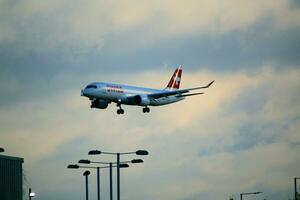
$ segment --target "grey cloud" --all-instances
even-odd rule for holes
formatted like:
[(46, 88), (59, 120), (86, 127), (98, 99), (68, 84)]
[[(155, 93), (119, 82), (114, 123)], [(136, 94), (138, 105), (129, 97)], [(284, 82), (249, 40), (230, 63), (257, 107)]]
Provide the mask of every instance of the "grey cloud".
[[(76, 33), (72, 34), (72, 28), (70, 24), (74, 13), (62, 12), (63, 7), (57, 6), (55, 2), (44, 11), (34, 8), (21, 9), (18, 1), (4, 5), (5, 10), (2, 14), (0, 26), (12, 31), (10, 39), (1, 40), (0, 47), (0, 76), (2, 97), (0, 105), (12, 104), (20, 100), (24, 101), (40, 93), (48, 86), (48, 93), (58, 92), (62, 86), (71, 87), (76, 84), (74, 80), (69, 86), (63, 82), (57, 82), (54, 78), (58, 75), (73, 76), (79, 78), (92, 74), (100, 74), (105, 75), (115, 73), (124, 73), (139, 72), (167, 65), (170, 69), (181, 64), (188, 70), (208, 69), (215, 71), (232, 73), (237, 70), (259, 70), (260, 66), (270, 64), (279, 68), (283, 65), (287, 67), (297, 67), (299, 63), (300, 42), (299, 40), (300, 30), (298, 26), (288, 26), (283, 29), (276, 29), (273, 17), (267, 16), (245, 30), (235, 30), (220, 34), (213, 34), (198, 32), (186, 35), (172, 35), (168, 37), (163, 37), (149, 42), (144, 32), (151, 31), (146, 25), (120, 32), (111, 30), (108, 35), (101, 32), (91, 41), (84, 41), (82, 37)], [(20, 89), (15, 91), (5, 84), (12, 82)]]
[(156, 68), (166, 64), (172, 68), (182, 63), (187, 70), (198, 70), (199, 66), (203, 69), (209, 69), (213, 71), (225, 72), (230, 73), (237, 70), (255, 71), (260, 70), (260, 66), (271, 64), (279, 69), (283, 66), (287, 66), (292, 68), (298, 66), (300, 61), (298, 55), (300, 51), (299, 28), (294, 28), (280, 32), (272, 32), (272, 28), (261, 25), (248, 32), (233, 32), (223, 36), (217, 37), (207, 36), (201, 35), (188, 38), (171, 38), (155, 43), (150, 46), (142, 47), (135, 46), (134, 37), (119, 35), (113, 36), (104, 47), (103, 49), (91, 49), (89, 53), (77, 55), (67, 51), (65, 47), (49, 50), (42, 52), (33, 52), (19, 56), (16, 52), (19, 45), (12, 45), (11, 47), (3, 46), (0, 54), (1, 60), (1, 75), (2, 85), (4, 85), (7, 79), (14, 80), (22, 87), (22, 91), (13, 92), (7, 89), (2, 90), (4, 97), (1, 101), (2, 105), (10, 101), (15, 102), (11, 96), (15, 97), (16, 101), (21, 97), (24, 99), (28, 98), (28, 90), (32, 95), (42, 92), (45, 87), (53, 85), (52, 91), (57, 90), (64, 84), (63, 82), (57, 83), (51, 81), (58, 75), (72, 75), (83, 79), (85, 75), (96, 74), (103, 74), (139, 72)]
[(273, 136), (272, 136), (265, 138), (262, 135), (264, 129), (260, 127), (257, 127), (257, 124), (243, 124), (238, 131), (238, 134), (234, 137), (236, 137), (235, 142), (233, 145), (228, 147), (228, 151), (232, 151), (232, 152), (236, 151), (240, 151), (249, 149), (261, 144), (266, 145), (275, 142)]

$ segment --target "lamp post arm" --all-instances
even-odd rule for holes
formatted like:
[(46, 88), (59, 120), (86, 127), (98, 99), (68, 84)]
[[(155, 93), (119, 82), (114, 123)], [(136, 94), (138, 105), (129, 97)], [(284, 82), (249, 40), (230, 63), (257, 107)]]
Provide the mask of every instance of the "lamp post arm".
[(119, 155), (132, 154), (136, 154), (135, 150), (134, 152), (123, 152), (119, 153), (115, 152), (109, 152), (101, 151), (101, 154), (105, 154), (114, 155), (121, 154)]
[[(101, 164), (105, 164), (109, 165), (110, 163), (115, 164), (117, 164), (117, 162), (106, 162), (98, 161), (100, 162), (96, 161), (90, 161), (90, 163)], [(131, 161), (120, 161), (120, 164), (127, 164), (131, 163)]]
[[(120, 161), (120, 164), (127, 164), (131, 163), (131, 161)], [(115, 164), (117, 164), (116, 162)]]
[(101, 154), (106, 154), (113, 155), (117, 155), (117, 153), (113, 152), (109, 152), (101, 151)]
[(248, 193), (240, 193), (240, 200), (244, 199), (243, 198), (243, 195), (248, 195), (255, 194), (259, 194), (263, 192), (250, 192)]
[(136, 154), (136, 152), (124, 152), (120, 153), (120, 155), (132, 154)]
[(103, 164), (109, 164), (109, 162), (95, 161), (90, 161), (90, 163)]
[(240, 193), (243, 195), (248, 195), (255, 194), (259, 194), (263, 192), (250, 192), (248, 193)]
[(109, 168), (109, 166), (98, 167), (92, 166), (79, 166), (79, 168), (88, 168), (86, 169), (91, 168), (89, 169), (94, 169), (101, 168), (99, 169)]
[(79, 168), (93, 169), (96, 169), (98, 167), (86, 166), (79, 166)]

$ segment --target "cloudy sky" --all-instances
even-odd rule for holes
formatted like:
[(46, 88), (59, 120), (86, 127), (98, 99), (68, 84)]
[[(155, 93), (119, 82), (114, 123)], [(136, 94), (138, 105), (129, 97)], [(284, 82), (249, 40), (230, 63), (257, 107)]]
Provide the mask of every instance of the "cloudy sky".
[[(293, 177), (300, 176), (300, 28), (300, 3), (296, 0), (260, 0), (252, 1), (240, 0), (136, 1), (86, 1), (54, 0), (50, 1), (30, 0), (0, 0), (0, 146), (5, 148), (7, 155), (24, 157), (24, 189), (33, 188), (38, 195), (35, 199), (52, 200), (72, 200), (84, 198), (84, 181), (81, 170), (68, 170), (65, 166), (83, 158), (100, 161), (112, 161), (115, 157), (103, 156), (90, 157), (86, 153), (92, 149), (111, 151), (134, 151), (138, 149), (147, 149), (151, 155), (143, 158), (145, 162), (122, 170), (121, 179), (122, 200), (154, 199), (175, 200), (206, 200), (227, 199), (232, 195), (238, 199), (240, 192), (263, 191), (262, 195), (247, 199), (263, 199), (282, 200), (293, 196)], [(217, 80), (204, 96), (196, 96), (175, 104), (151, 109), (151, 113), (143, 114), (141, 108), (124, 106), (126, 114), (121, 116), (116, 114), (116, 106), (111, 104), (107, 110), (90, 110), (88, 99), (80, 97), (80, 89), (90, 82), (97, 81), (116, 82), (158, 88), (165, 88), (174, 68), (182, 64), (184, 69), (181, 87), (201, 86), (212, 80)], [(108, 198), (108, 171), (102, 170), (102, 198)], [(94, 170), (91, 172), (91, 198), (96, 198)], [(135, 156), (123, 156), (123, 160), (131, 159)]]

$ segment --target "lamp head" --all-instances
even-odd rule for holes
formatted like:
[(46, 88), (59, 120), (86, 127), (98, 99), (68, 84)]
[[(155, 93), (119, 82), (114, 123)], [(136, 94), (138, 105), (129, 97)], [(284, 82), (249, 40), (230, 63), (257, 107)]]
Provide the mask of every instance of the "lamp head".
[(74, 169), (78, 169), (79, 167), (80, 166), (75, 164), (71, 164), (67, 166), (67, 168)]
[(96, 155), (101, 154), (101, 151), (97, 150), (91, 150), (91, 152), (90, 150), (88, 154), (91, 155)]
[(148, 155), (149, 154), (148, 151), (144, 150), (138, 150), (137, 152), (136, 150), (136, 155)]
[(122, 163), (124, 164), (120, 164), (120, 168), (128, 168), (130, 166), (127, 164)]
[(30, 192), (29, 197), (34, 197), (36, 194), (34, 192)]
[(83, 164), (90, 164), (91, 162), (91, 161), (86, 159), (82, 159), (78, 161), (78, 163)]
[(90, 175), (90, 170), (89, 172), (88, 170), (84, 172), (83, 175), (86, 176)]
[(141, 159), (135, 159), (131, 160), (131, 163), (141, 163), (145, 162)]

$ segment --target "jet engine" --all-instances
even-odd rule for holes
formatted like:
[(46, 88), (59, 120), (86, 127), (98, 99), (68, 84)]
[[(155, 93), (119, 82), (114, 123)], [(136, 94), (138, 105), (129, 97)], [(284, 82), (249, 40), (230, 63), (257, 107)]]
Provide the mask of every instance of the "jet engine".
[(135, 96), (134, 97), (134, 102), (136, 105), (145, 106), (149, 105), (150, 103), (150, 98), (149, 100), (148, 96), (144, 95), (137, 95)]
[(95, 100), (91, 102), (91, 108), (106, 109), (108, 106), (109, 102), (104, 100)]

